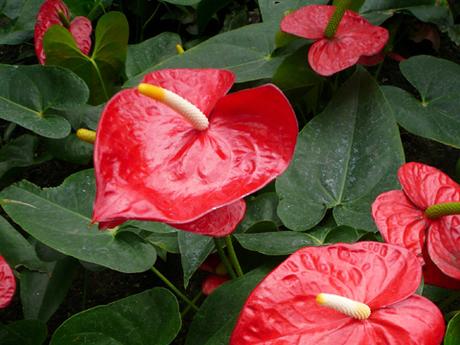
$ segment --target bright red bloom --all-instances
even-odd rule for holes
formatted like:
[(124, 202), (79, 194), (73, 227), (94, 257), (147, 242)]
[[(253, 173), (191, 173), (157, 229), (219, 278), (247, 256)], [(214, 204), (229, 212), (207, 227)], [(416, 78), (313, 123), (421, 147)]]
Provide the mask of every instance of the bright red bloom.
[[(321, 247), (309, 247), (303, 248), (293, 254), (273, 271), (252, 291), (241, 312), (230, 341), (230, 345), (253, 345), (257, 344), (272, 345), (311, 345), (440, 345), (444, 334), (444, 322), (442, 314), (432, 302), (425, 298), (414, 294), (421, 281), (421, 267), (415, 256), (404, 248), (389, 244), (373, 242), (360, 242), (353, 244), (339, 244)], [(317, 303), (317, 299), (320, 294), (335, 294), (366, 304), (371, 309), (367, 319), (357, 319)]]
[(227, 276), (213, 275), (209, 275), (203, 280), (201, 290), (203, 294), (207, 296), (209, 295), (216, 289), (229, 280), (229, 277)]
[(46, 57), (43, 47), (43, 38), (46, 32), (51, 26), (56, 25), (64, 26), (67, 24), (62, 21), (61, 16), (65, 17), (70, 24), (69, 29), (77, 45), (83, 53), (87, 55), (91, 48), (91, 38), (92, 26), (91, 22), (88, 18), (80, 16), (75, 18), (71, 23), (70, 20), (69, 10), (62, 0), (45, 0), (38, 12), (34, 35), (35, 49), (36, 54), (40, 63), (45, 64)]
[(4, 258), (0, 255), (0, 308), (4, 308), (9, 305), (14, 295), (16, 288), (16, 281), (12, 270)]
[(361, 56), (371, 56), (379, 53), (384, 47), (388, 40), (389, 36), (388, 31), (384, 28), (370, 24), (367, 20), (352, 11), (347, 10), (344, 15), (333, 38), (327, 38), (324, 33), (329, 21), (335, 10), (335, 6), (319, 5), (311, 5), (300, 8), (284, 17), (281, 23), (281, 31), (316, 41), (310, 48), (308, 55), (308, 60), (311, 67), (319, 74), (325, 76), (329, 76), (356, 64)]
[(424, 264), (425, 282), (445, 287), (460, 288), (460, 246), (460, 215), (444, 216), (437, 219), (429, 219), (424, 212), (430, 206), (440, 203), (460, 201), (460, 186), (445, 174), (437, 169), (420, 163), (411, 162), (403, 165), (398, 172), (398, 177), (403, 190), (396, 190), (385, 192), (378, 196), (372, 206), (372, 214), (378, 228), (386, 242), (393, 243), (407, 248), (417, 255), (421, 263)]
[(230, 71), (210, 69), (172, 69), (153, 72), (144, 78), (144, 82), (172, 91), (195, 105), (208, 117), (209, 127), (202, 131), (196, 130), (176, 111), (160, 102), (144, 96), (136, 89), (123, 90), (113, 97), (105, 107), (98, 128), (94, 155), (97, 189), (93, 218), (97, 222), (122, 222), (129, 219), (159, 221), (172, 224), (189, 223), (218, 208), (233, 204), (237, 214), (243, 209), (240, 199), (264, 186), (284, 171), (292, 158), (295, 146), (298, 128), (294, 111), (281, 91), (273, 85), (266, 85), (225, 95), (234, 83), (234, 75)]

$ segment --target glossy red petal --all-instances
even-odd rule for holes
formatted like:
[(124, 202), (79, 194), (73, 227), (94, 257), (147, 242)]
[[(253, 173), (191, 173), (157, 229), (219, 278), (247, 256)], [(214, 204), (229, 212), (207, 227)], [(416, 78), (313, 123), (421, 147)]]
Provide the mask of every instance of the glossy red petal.
[(371, 316), (368, 320), (369, 324), (368, 337), (369, 344), (408, 345), (440, 345), (444, 336), (445, 326), (443, 317), (439, 309), (429, 300), (421, 296), (413, 295), (405, 300), (392, 305), (372, 312)]
[(90, 20), (85, 17), (79, 16), (74, 18), (70, 25), (69, 29), (76, 42), (77, 45), (84, 55), (88, 55), (90, 51), (91, 47), (91, 41), (92, 25)]
[(8, 264), (2, 256), (0, 256), (0, 308), (4, 308), (9, 305), (14, 295), (16, 287), (16, 281), (12, 270)]
[(423, 267), (423, 271), (424, 283), (426, 284), (438, 286), (443, 288), (454, 289), (460, 289), (460, 280), (457, 280), (448, 276), (441, 271), (431, 259), (427, 252), (427, 250), (425, 247), (424, 253), (424, 257), (425, 263)]
[(216, 289), (229, 280), (230, 279), (226, 276), (213, 275), (209, 275), (203, 281), (201, 290), (203, 294), (207, 296), (209, 295)]
[(426, 232), (431, 221), (425, 217), (423, 212), (417, 208), (406, 196), (403, 191), (397, 190), (387, 192), (383, 193), (378, 196), (372, 205), (372, 215), (378, 229), (386, 242), (402, 246), (412, 251), (419, 259), (423, 265), (423, 257), (422, 253), (424, 246), (426, 236)]
[(374, 310), (387, 306), (405, 299), (413, 294), (419, 285), (421, 277), (421, 267), (414, 255), (402, 247), (374, 242), (361, 242), (353, 244), (340, 244), (322, 247), (306, 247), (294, 253), (265, 278), (250, 294), (241, 312), (230, 341), (230, 345), (269, 344), (350, 344), (349, 340), (353, 338), (353, 344), (370, 344), (362, 339), (361, 335), (368, 321), (359, 321), (338, 312), (316, 304), (315, 297), (322, 292), (336, 294), (366, 303)]
[(198, 234), (216, 237), (223, 237), (229, 235), (234, 231), (245, 215), (246, 207), (246, 202), (242, 199), (228, 205), (224, 206), (205, 215), (190, 223), (176, 224), (170, 224), (175, 228), (191, 232)]
[(62, 0), (46, 0), (42, 5), (39, 10), (37, 15), (37, 19), (35, 24), (34, 35), (34, 39), (35, 51), (38, 59), (41, 64), (44, 64), (46, 59), (45, 54), (43, 47), (43, 38), (47, 30), (53, 25), (63, 25), (59, 16), (60, 11), (65, 17), (69, 19), (69, 12), (67, 7)]
[(447, 275), (455, 279), (460, 280), (460, 216), (445, 216), (432, 222), (428, 234), (427, 241), (427, 245), (429, 256), (440, 270)]
[[(209, 115), (210, 127), (204, 131), (197, 131), (177, 113), (158, 102), (141, 95), (136, 90), (126, 90), (119, 93), (109, 101), (102, 115), (98, 130), (94, 154), (97, 188), (93, 219), (100, 222), (107, 222), (123, 219), (151, 220), (172, 223), (184, 223), (193, 221), (214, 209), (230, 204), (259, 189), (283, 172), (287, 167), (293, 155), (297, 134), (297, 124), (294, 112), (284, 95), (275, 86), (268, 85), (231, 94), (221, 99)], [(197, 80), (190, 77), (179, 82), (180, 89), (197, 98), (192, 89), (200, 90)], [(207, 80), (206, 90), (223, 89), (220, 74), (212, 72), (214, 79)], [(172, 81), (165, 79), (167, 85), (159, 84), (163, 87), (174, 85)], [(200, 105), (213, 103), (213, 101), (200, 101)]]
[(441, 171), (433, 167), (421, 163), (411, 162), (401, 166), (398, 172), (398, 177), (405, 193), (414, 204), (422, 210), (424, 210), (433, 204), (445, 202), (460, 201), (460, 186), (448, 176)]

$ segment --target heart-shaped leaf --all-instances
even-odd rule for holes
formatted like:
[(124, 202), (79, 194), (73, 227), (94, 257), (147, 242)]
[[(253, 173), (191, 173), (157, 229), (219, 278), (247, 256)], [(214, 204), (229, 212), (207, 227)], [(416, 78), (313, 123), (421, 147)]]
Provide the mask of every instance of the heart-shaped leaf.
[(50, 345), (87, 344), (100, 345), (135, 345), (144, 344), (167, 345), (175, 338), (181, 326), (181, 320), (177, 301), (173, 294), (164, 288), (156, 288), (125, 298), (104, 306), (100, 306), (84, 311), (73, 316), (62, 324), (53, 335)]
[(42, 189), (26, 181), (21, 182), (7, 188), (0, 193), (0, 198), (15, 200), (2, 206), (10, 217), (26, 231), (43, 243), (67, 255), (119, 271), (128, 273), (146, 271), (154, 264), (156, 256), (154, 248), (136, 235), (128, 231), (115, 234), (109, 231), (99, 231), (96, 226), (91, 225), (92, 204), (95, 192), (94, 170), (87, 170), (75, 174), (67, 178), (60, 187)]
[(43, 344), (47, 336), (47, 329), (46, 325), (42, 322), (37, 320), (22, 320), (11, 323), (7, 325), (0, 324), (0, 343), (3, 345), (39, 345)]
[(120, 80), (126, 57), (129, 27), (126, 18), (121, 12), (109, 12), (100, 18), (96, 26), (95, 41), (95, 46), (91, 56), (87, 56), (81, 52), (71, 34), (67, 29), (61, 26), (53, 26), (46, 32), (43, 42), (46, 55), (46, 64), (63, 66), (73, 71), (84, 80), (89, 87), (91, 92), (90, 97), (90, 103), (96, 105), (108, 100), (114, 91), (114, 83)]
[(287, 11), (292, 11), (297, 9), (301, 7), (316, 4), (326, 4), (329, 2), (326, 0), (269, 0), (258, 0), (258, 2), (262, 17), (264, 22), (273, 21), (280, 21)]
[(444, 345), (457, 345), (460, 338), (460, 313), (457, 313), (449, 322), (447, 328), (444, 341)]
[(280, 198), (278, 213), (284, 224), (292, 230), (304, 230), (313, 227), (323, 218), (327, 209), (333, 208), (334, 217), (338, 225), (344, 225), (375, 232), (375, 226), (370, 215), (370, 205), (380, 192), (393, 188), (397, 188), (396, 171), (403, 161), (403, 152), (397, 127), (390, 108), (377, 84), (364, 69), (359, 69), (338, 91), (323, 113), (319, 115), (306, 125), (299, 136), (293, 161), (285, 174), (276, 181), (276, 188)]
[(29, 39), (33, 36), (35, 22), (35, 18), (43, 1), (41, 0), (6, 0), (3, 8), (0, 8), (0, 14), (4, 15), (1, 29), (0, 30), (0, 45), (11, 45), (20, 44)]
[(411, 133), (449, 145), (460, 148), (460, 101), (457, 91), (460, 87), (460, 66), (453, 62), (429, 56), (415, 56), (401, 63), (400, 67), (403, 74), (415, 88), (419, 91), (421, 100), (417, 99), (410, 93), (395, 87), (387, 86), (383, 88), (386, 97), (393, 109), (398, 123)]
[(73, 73), (58, 67), (34, 66), (14, 66), (0, 65), (0, 118), (13, 122), (40, 135), (51, 138), (62, 138), (68, 135), (70, 131), (70, 124), (66, 119), (59, 115), (59, 110), (74, 106), (85, 104), (88, 98), (88, 89), (82, 80)]

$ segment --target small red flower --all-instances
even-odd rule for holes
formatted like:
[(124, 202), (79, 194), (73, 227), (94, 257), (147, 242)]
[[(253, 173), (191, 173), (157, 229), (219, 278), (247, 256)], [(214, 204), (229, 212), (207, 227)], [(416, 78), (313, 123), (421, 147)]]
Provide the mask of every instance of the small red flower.
[[(211, 212), (222, 212), (224, 216), (221, 221), (230, 219), (237, 224), (244, 213), (243, 197), (261, 188), (283, 172), (287, 167), (293, 155), (298, 129), (295, 115), (288, 101), (279, 89), (272, 85), (266, 85), (225, 95), (234, 83), (234, 75), (230, 71), (210, 69), (173, 69), (153, 72), (144, 78), (144, 83), (159, 86), (160, 92), (173, 92), (200, 109), (209, 125), (207, 129), (197, 130), (177, 111), (161, 102), (145, 96), (135, 89), (121, 91), (110, 100), (104, 110), (98, 127), (94, 156), (97, 190), (93, 216), (93, 221), (105, 223), (120, 222), (132, 219), (166, 222), (178, 227), (180, 223), (190, 223)], [(220, 226), (211, 232), (217, 236), (228, 234)], [(199, 225), (189, 231), (198, 232)], [(224, 206), (228, 206), (228, 210), (218, 210)]]
[(47, 30), (54, 25), (66, 26), (68, 24), (63, 22), (64, 17), (66, 22), (70, 22), (68, 29), (74, 38), (77, 45), (84, 54), (87, 55), (91, 48), (91, 38), (92, 26), (91, 22), (88, 18), (80, 16), (75, 18), (71, 23), (70, 20), (69, 10), (62, 0), (45, 0), (39, 10), (35, 27), (34, 39), (35, 43), (35, 51), (39, 61), (41, 64), (45, 64), (46, 57), (43, 47), (43, 38)]
[(460, 288), (460, 246), (460, 215), (444, 216), (437, 219), (429, 219), (424, 211), (430, 206), (441, 203), (460, 201), (460, 186), (445, 174), (437, 169), (420, 163), (411, 162), (403, 165), (398, 172), (398, 177), (403, 190), (394, 190), (383, 193), (377, 197), (372, 206), (372, 214), (378, 228), (386, 242), (404, 246), (418, 256), (420, 262), (424, 264), (425, 282), (445, 287)]
[(320, 247), (306, 247), (294, 253), (265, 278), (250, 294), (241, 312), (230, 341), (230, 345), (252, 345), (256, 344), (275, 345), (330, 345), (440, 345), (444, 334), (444, 322), (442, 314), (436, 306), (426, 298), (416, 295), (415, 292), (421, 281), (421, 267), (415, 255), (404, 248), (389, 244), (373, 242), (360, 242), (353, 244), (342, 244)]
[(9, 305), (14, 295), (16, 288), (16, 281), (12, 270), (4, 258), (0, 255), (0, 308), (4, 308)]
[(210, 255), (205, 261), (199, 268), (199, 270), (209, 273), (203, 280), (201, 290), (203, 294), (207, 296), (211, 294), (215, 289), (219, 287), (230, 279), (224, 266), (217, 255)]
[(201, 289), (202, 293), (207, 296), (209, 295), (216, 289), (226, 282), (229, 281), (229, 277), (227, 276), (212, 275), (208, 275), (203, 281)]
[(371, 56), (379, 53), (384, 47), (389, 37), (388, 31), (384, 28), (370, 24), (367, 20), (355, 13), (349, 10), (346, 11), (333, 38), (326, 37), (324, 33), (330, 19), (335, 10), (335, 6), (319, 5), (309, 5), (301, 8), (285, 16), (281, 23), (281, 31), (316, 41), (310, 48), (308, 55), (308, 60), (311, 67), (319, 74), (325, 76), (329, 76), (356, 64), (361, 56)]

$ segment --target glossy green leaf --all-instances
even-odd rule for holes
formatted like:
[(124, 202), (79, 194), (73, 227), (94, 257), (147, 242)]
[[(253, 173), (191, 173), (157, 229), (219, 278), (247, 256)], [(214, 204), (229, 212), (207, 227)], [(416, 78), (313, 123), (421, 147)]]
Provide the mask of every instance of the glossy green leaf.
[(239, 225), (239, 231), (247, 231), (257, 224), (263, 222), (272, 222), (274, 227), (281, 225), (281, 221), (277, 215), (278, 197), (276, 193), (265, 193), (254, 197), (249, 197), (246, 201), (247, 206), (245, 215), (243, 219)]
[(177, 55), (176, 45), (181, 43), (181, 37), (177, 34), (168, 32), (164, 32), (156, 36), (148, 39), (138, 44), (129, 45), (128, 48), (126, 63), (126, 73), (129, 79), (130, 78), (142, 73), (150, 67), (162, 62), (162, 61), (171, 57)]
[(70, 131), (70, 124), (65, 118), (59, 115), (59, 110), (85, 104), (88, 98), (88, 89), (83, 81), (73, 73), (60, 67), (34, 66), (14, 66), (0, 65), (0, 118), (13, 122), (47, 138), (62, 138), (68, 135)]
[(280, 197), (278, 213), (284, 224), (292, 230), (303, 230), (311, 228), (322, 220), (327, 210), (333, 208), (334, 217), (338, 225), (345, 225), (369, 231), (376, 230), (370, 214), (370, 207), (376, 196), (384, 191), (397, 188), (396, 171), (403, 161), (403, 152), (397, 126), (390, 108), (374, 79), (363, 68), (359, 70), (340, 88), (324, 111), (307, 124), (300, 133), (293, 161), (285, 174), (276, 181), (276, 189)]
[(383, 87), (385, 95), (393, 109), (398, 123), (411, 133), (449, 145), (460, 148), (460, 99), (457, 94), (460, 87), (460, 66), (453, 62), (429, 56), (415, 56), (401, 63), (400, 67), (403, 74), (418, 91), (420, 95), (420, 100), (404, 90), (390, 86)]
[(358, 241), (363, 235), (367, 233), (366, 231), (360, 230), (347, 226), (338, 226), (330, 231), (327, 235), (325, 239), (325, 243), (329, 244), (342, 243), (353, 243)]
[(171, 292), (163, 288), (155, 288), (138, 294), (130, 296), (107, 305), (95, 307), (77, 314), (64, 322), (56, 331), (51, 340), (50, 345), (90, 344), (95, 345), (138, 345), (145, 344), (166, 345), (170, 344), (180, 330), (181, 322), (177, 300)]
[(86, 104), (75, 107), (70, 107), (60, 112), (61, 115), (67, 119), (70, 123), (73, 129), (86, 128), (94, 130), (98, 129), (97, 128), (98, 122), (103, 110), (105, 104), (101, 104), (97, 106), (93, 106)]
[(197, 23), (199, 32), (203, 32), (206, 27), (214, 15), (220, 10), (224, 8), (232, 2), (232, 0), (201, 0), (197, 7)]
[(21, 320), (5, 325), (0, 323), (0, 344), (5, 345), (39, 345), (43, 344), (47, 336), (47, 329), (46, 325), (42, 322), (37, 320)]
[(105, 12), (105, 8), (111, 5), (112, 0), (63, 0), (66, 4), (71, 12), (73, 16), (84, 16), (89, 18), (93, 20), (100, 14)]
[(114, 92), (114, 84), (120, 80), (126, 58), (129, 28), (126, 18), (121, 12), (110, 12), (99, 18), (95, 32), (95, 44), (93, 52), (91, 56), (87, 56), (82, 53), (77, 46), (70, 32), (65, 28), (61, 26), (52, 26), (45, 34), (43, 43), (46, 55), (46, 65), (57, 65), (68, 68), (73, 71), (84, 80), (89, 87), (91, 92), (90, 97), (90, 103), (96, 105), (108, 100)]
[(301, 7), (316, 4), (326, 4), (329, 2), (326, 0), (258, 0), (259, 7), (261, 12), (262, 18), (264, 22), (273, 21), (280, 21), (282, 17), (284, 17), (285, 13), (295, 10)]
[(227, 283), (215, 290), (204, 302), (195, 316), (190, 327), (186, 340), (185, 345), (221, 345), (228, 344), (230, 336), (235, 324), (240, 311), (249, 294), (255, 287), (269, 272), (270, 268), (266, 267), (262, 267), (245, 274), (244, 276)]
[(43, 1), (41, 0), (6, 0), (3, 8), (0, 8), (0, 15), (2, 14), (8, 18), (8, 19), (3, 18), (3, 23), (0, 29), (0, 45), (11, 45), (20, 44), (29, 39), (33, 36), (36, 15)]
[(460, 339), (460, 313), (457, 313), (449, 322), (447, 328), (444, 341), (444, 345), (457, 345)]
[(149, 233), (144, 239), (154, 245), (170, 253), (179, 254), (180, 250), (179, 249), (178, 236), (177, 232), (175, 233)]
[(67, 255), (119, 271), (129, 273), (146, 271), (154, 264), (156, 257), (154, 248), (132, 232), (120, 232), (115, 236), (109, 231), (99, 231), (95, 225), (91, 225), (91, 218), (92, 206), (95, 193), (95, 184), (93, 170), (86, 170), (75, 174), (67, 178), (60, 187), (41, 189), (29, 182), (24, 181), (7, 188), (0, 193), (0, 198), (14, 200), (22, 203), (6, 203), (3, 207), (10, 217), (26, 231), (43, 243)]
[(20, 292), (24, 315), (24, 319), (38, 319), (46, 323), (59, 307), (63, 301), (71, 285), (78, 266), (78, 261), (68, 257), (64, 259), (53, 263), (47, 264), (47, 272), (22, 271), (20, 278)]
[(69, 162), (83, 165), (88, 164), (92, 161), (93, 155), (94, 145), (84, 142), (80, 140), (76, 137), (75, 133), (70, 133), (66, 138), (60, 139), (48, 139), (44, 141), (47, 151), (51, 154), (56, 158)]
[(32, 245), (15, 229), (2, 217), (0, 215), (0, 255), (4, 257), (13, 268), (17, 268), (23, 266), (29, 269), (42, 271), (46, 270), (44, 263), (38, 258), (33, 245)]
[(191, 277), (212, 251), (214, 248), (214, 243), (212, 237), (205, 236), (183, 231), (178, 231), (178, 241), (181, 257), (181, 261), (183, 272), (184, 287), (187, 287)]

